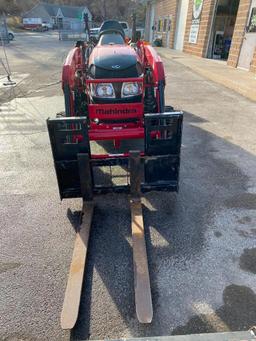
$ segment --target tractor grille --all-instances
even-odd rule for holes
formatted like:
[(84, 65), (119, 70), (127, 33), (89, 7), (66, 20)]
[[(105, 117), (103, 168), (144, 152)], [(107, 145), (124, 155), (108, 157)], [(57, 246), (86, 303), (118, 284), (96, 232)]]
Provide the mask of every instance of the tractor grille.
[(115, 69), (104, 69), (94, 65), (91, 66), (89, 70), (89, 76), (93, 78), (94, 79), (98, 79), (119, 78), (123, 78), (140, 77), (143, 71), (141, 66), (138, 62), (130, 67), (123, 69), (113, 70)]
[(119, 104), (126, 103), (141, 103), (142, 101), (142, 95), (130, 97), (128, 98), (123, 98), (119, 95), (120, 97), (107, 99), (108, 98), (103, 98), (93, 97), (93, 103), (96, 104), (116, 104), (121, 103)]

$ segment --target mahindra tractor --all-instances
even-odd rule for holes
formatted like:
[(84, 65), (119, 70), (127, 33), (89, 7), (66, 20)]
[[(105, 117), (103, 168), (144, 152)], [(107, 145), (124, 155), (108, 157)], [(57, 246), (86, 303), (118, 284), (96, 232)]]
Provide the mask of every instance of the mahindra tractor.
[[(153, 47), (142, 41), (132, 42), (125, 36), (122, 26), (116, 21), (105, 21), (101, 26), (97, 43), (79, 41), (69, 53), (63, 66), (62, 85), (65, 101), (65, 113), (47, 121), (54, 162), (61, 199), (74, 198), (82, 198), (81, 223), (77, 232), (61, 317), (62, 329), (72, 329), (77, 320), (92, 218), (95, 203), (93, 199), (95, 195), (111, 193), (128, 193), (131, 210), (131, 229), (133, 244), (134, 278), (134, 287), (136, 311), (138, 319), (141, 323), (151, 323), (153, 316), (153, 311), (145, 241), (141, 199), (142, 194), (149, 191), (178, 191), (179, 172), (183, 114), (174, 110), (171, 106), (165, 106), (165, 76), (163, 63)], [(125, 172), (125, 183), (114, 181), (114, 172), (110, 171), (110, 183), (100, 182), (97, 172), (106, 168), (111, 170), (117, 168)], [(104, 148), (105, 141), (111, 141), (113, 149)], [(97, 153), (96, 143), (103, 152)]]

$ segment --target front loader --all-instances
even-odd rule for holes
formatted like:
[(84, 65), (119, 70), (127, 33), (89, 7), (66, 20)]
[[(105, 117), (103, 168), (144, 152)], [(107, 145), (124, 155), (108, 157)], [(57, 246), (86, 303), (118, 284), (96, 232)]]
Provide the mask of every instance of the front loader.
[[(133, 246), (135, 301), (138, 320), (142, 323), (150, 323), (153, 317), (153, 313), (141, 202), (141, 194), (151, 191), (178, 191), (183, 114), (165, 106), (164, 94), (165, 86), (165, 75), (162, 61), (153, 48), (142, 41), (132, 44), (128, 43), (121, 25), (115, 21), (106, 21), (101, 26), (98, 44), (79, 42), (70, 52), (63, 67), (62, 84), (65, 101), (65, 115), (59, 115), (54, 119), (48, 119), (47, 122), (60, 195), (61, 199), (79, 198), (83, 200), (81, 225), (76, 238), (61, 318), (62, 329), (72, 329), (77, 321), (90, 230), (94, 206), (93, 196), (111, 193), (125, 193), (129, 195), (131, 211), (131, 226)], [(113, 152), (95, 153), (94, 143), (104, 145), (105, 141), (113, 141)], [(98, 169), (110, 169), (110, 183), (102, 183), (97, 175)], [(126, 173), (125, 182), (117, 183), (114, 178), (112, 170), (117, 168)], [(138, 141), (139, 147), (124, 150), (123, 143), (131, 140)]]

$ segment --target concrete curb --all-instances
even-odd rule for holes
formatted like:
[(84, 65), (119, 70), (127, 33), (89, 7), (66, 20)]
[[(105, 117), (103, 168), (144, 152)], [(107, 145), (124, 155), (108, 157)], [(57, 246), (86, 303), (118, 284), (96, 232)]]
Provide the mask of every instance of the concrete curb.
[[(185, 335), (169, 336), (157, 337), (141, 338), (119, 339), (113, 341), (252, 341), (256, 340), (256, 339), (255, 335), (249, 332), (249, 331), (247, 332), (226, 332), (220, 333), (198, 334)], [(81, 340), (79, 341), (83, 341), (85, 340)]]
[(173, 60), (191, 69), (198, 74), (216, 83), (223, 85), (228, 88), (233, 90), (251, 100), (256, 102), (256, 75), (250, 72), (230, 67), (223, 63), (218, 61), (207, 59), (189, 55), (184, 53), (166, 49), (162, 48), (157, 48), (157, 51), (160, 56), (167, 59)]

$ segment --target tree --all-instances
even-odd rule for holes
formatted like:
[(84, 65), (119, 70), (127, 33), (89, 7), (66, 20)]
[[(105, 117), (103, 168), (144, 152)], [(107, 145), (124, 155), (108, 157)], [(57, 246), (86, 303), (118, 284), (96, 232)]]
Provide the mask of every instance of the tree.
[[(89, 8), (93, 15), (94, 21), (100, 22), (106, 19), (114, 19), (125, 20), (130, 21), (130, 17), (135, 6), (138, 20), (140, 24), (144, 22), (145, 16), (145, 8), (143, 5), (137, 4), (137, 1), (131, 0), (42, 0), (45, 2), (59, 4), (82, 6), (86, 5)], [(20, 15), (25, 12), (32, 8), (39, 0), (0, 0), (0, 14)]]

